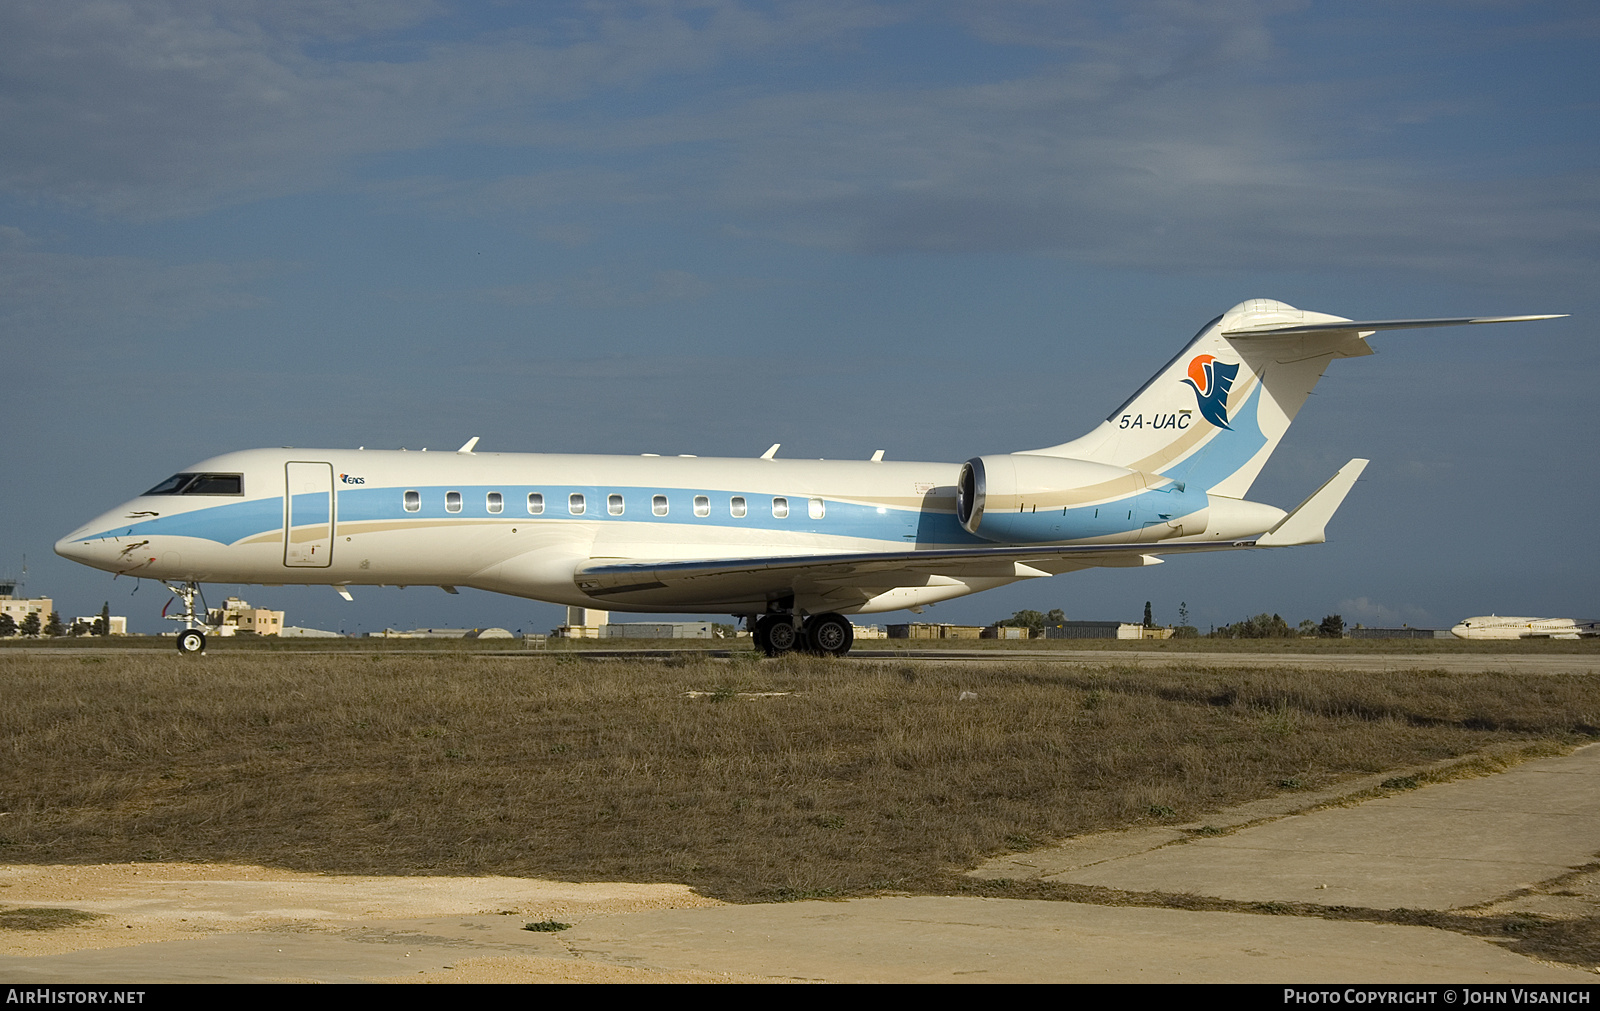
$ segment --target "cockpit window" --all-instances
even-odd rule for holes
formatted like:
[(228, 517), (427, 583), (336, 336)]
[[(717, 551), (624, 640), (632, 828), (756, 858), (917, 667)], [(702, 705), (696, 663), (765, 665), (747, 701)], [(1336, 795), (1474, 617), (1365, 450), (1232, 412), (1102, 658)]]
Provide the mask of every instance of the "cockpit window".
[(167, 495), (243, 495), (242, 474), (180, 473), (162, 482), (143, 494), (148, 496)]
[(196, 475), (180, 473), (171, 477), (144, 493), (148, 496), (178, 494), (183, 486), (187, 485)]

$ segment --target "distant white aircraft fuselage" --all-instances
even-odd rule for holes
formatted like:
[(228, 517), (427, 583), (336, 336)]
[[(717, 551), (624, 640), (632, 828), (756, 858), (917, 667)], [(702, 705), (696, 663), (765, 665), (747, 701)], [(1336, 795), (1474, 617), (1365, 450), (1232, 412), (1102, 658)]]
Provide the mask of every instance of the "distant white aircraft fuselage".
[(1451, 628), (1452, 635), (1466, 639), (1578, 638), (1600, 635), (1600, 621), (1592, 620), (1581, 621), (1569, 618), (1542, 618), (1499, 616), (1492, 615), (1467, 618)]
[(1495, 317), (1359, 322), (1251, 299), (1206, 325), (1182, 352), (1094, 430), (1077, 440), (1036, 450), (976, 457), (962, 463), (777, 460), (772, 449), (760, 459), (477, 453), (474, 439), (457, 452), (284, 449), (249, 450), (204, 460), (60, 539), (58, 554), (107, 571), (164, 580), (184, 601), (179, 649), (197, 651), (204, 646), (203, 613), (193, 607), (198, 583), (328, 584), (346, 595), (352, 585), (466, 586), (563, 604), (640, 612), (724, 612), (750, 619), (759, 645), (771, 654), (797, 648), (838, 655), (852, 645), (848, 615), (915, 607), (1022, 580), (1091, 567), (1155, 565), (1166, 554), (1315, 543), (1367, 461), (1354, 459), (1291, 513), (1243, 498), (1330, 360), (1371, 354), (1365, 338), (1379, 330), (1546, 318)]

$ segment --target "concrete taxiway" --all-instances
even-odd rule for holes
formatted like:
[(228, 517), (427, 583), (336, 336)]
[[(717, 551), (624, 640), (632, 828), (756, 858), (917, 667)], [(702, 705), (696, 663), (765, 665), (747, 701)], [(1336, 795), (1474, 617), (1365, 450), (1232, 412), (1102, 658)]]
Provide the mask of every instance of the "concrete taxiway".
[(1175, 668), (1243, 667), (1261, 669), (1309, 668), (1384, 672), (1439, 670), (1460, 673), (1499, 672), (1528, 675), (1600, 675), (1600, 653), (1540, 654), (1444, 653), (1352, 653), (1164, 651), (1150, 650), (886, 650), (859, 649), (849, 654), (851, 660), (915, 659), (933, 661), (1021, 661), (1093, 666)]
[(1189, 825), (1147, 828), (1088, 836), (1043, 849), (990, 860), (972, 872), (978, 877), (1068, 882), (1136, 892), (1180, 892), (1253, 902), (1303, 902), (1379, 909), (1404, 908), (1440, 910), (1488, 907), (1600, 860), (1600, 745), (1590, 745), (1563, 757), (1528, 761), (1493, 775), (1392, 792), (1352, 806), (1316, 808), (1356, 788), (1380, 787), (1392, 773), (1350, 782), (1321, 796), (1288, 794), (1240, 807)]
[[(1587, 650), (1569, 653), (1435, 652), (1404, 653), (1207, 651), (1176, 649), (1104, 650), (980, 648), (892, 649), (859, 644), (844, 660), (865, 663), (905, 660), (933, 662), (1046, 663), (1091, 667), (1188, 668), (1238, 667), (1276, 669), (1304, 668), (1388, 672), (1437, 670), (1458, 673), (1499, 672), (1518, 675), (1600, 675), (1600, 651)], [(556, 656), (600, 660), (618, 659), (659, 660), (698, 654), (716, 660), (749, 655), (749, 649), (676, 647), (660, 649), (465, 650), (460, 648), (385, 650), (377, 646), (369, 650), (297, 648), (275, 653), (252, 649), (238, 651), (246, 656), (444, 656), (494, 660)], [(0, 656), (59, 657), (158, 655), (171, 651), (152, 647), (11, 646), (0, 649)], [(226, 642), (212, 646), (212, 655), (224, 655), (230, 647)]]
[[(1467, 933), (1389, 923), (1345, 922), (1314, 915), (1316, 905), (1449, 910), (1466, 916), (1520, 911), (1564, 918), (1600, 917), (1600, 744), (1567, 755), (1524, 762), (1498, 774), (1366, 797), (1376, 780), (1219, 811), (1197, 825), (1108, 833), (991, 861), (972, 872), (979, 877), (1033, 878), (1098, 886), (1122, 894), (1176, 892), (1258, 903), (1295, 903), (1304, 916), (939, 896), (895, 896), (847, 901), (735, 906), (715, 903), (674, 885), (569, 884), (511, 879), (321, 877), (255, 869), (142, 865), (119, 868), (0, 867), (0, 907), (61, 907), (102, 914), (97, 921), (40, 933), (0, 931), (0, 979), (16, 982), (318, 981), (603, 981), (1070, 982), (1597, 982), (1596, 967), (1544, 963)], [(527, 922), (558, 918), (571, 928), (547, 933), (522, 929)]]

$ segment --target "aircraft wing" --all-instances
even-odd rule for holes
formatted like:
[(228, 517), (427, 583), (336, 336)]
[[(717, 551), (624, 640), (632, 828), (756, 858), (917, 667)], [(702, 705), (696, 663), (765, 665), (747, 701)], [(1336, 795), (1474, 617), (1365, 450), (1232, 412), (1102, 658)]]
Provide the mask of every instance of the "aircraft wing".
[(1254, 541), (1017, 547), (1013, 546), (774, 556), (685, 561), (677, 560), (611, 562), (597, 558), (577, 568), (573, 581), (585, 594), (621, 604), (639, 603), (746, 600), (791, 595), (820, 595), (844, 605), (865, 600), (894, 588), (931, 586), (942, 580), (991, 580), (1000, 582), (1042, 577), (1089, 567), (1133, 567), (1159, 563), (1157, 555), (1238, 549), (1256, 546)]

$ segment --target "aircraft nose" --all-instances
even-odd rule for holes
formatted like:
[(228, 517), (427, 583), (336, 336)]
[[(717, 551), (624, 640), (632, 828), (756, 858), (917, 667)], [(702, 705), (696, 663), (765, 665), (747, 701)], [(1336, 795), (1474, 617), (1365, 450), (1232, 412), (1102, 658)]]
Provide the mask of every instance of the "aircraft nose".
[(85, 543), (74, 539), (80, 532), (76, 531), (60, 539), (54, 545), (54, 552), (62, 557), (79, 562), (87, 561), (90, 553), (89, 546)]

